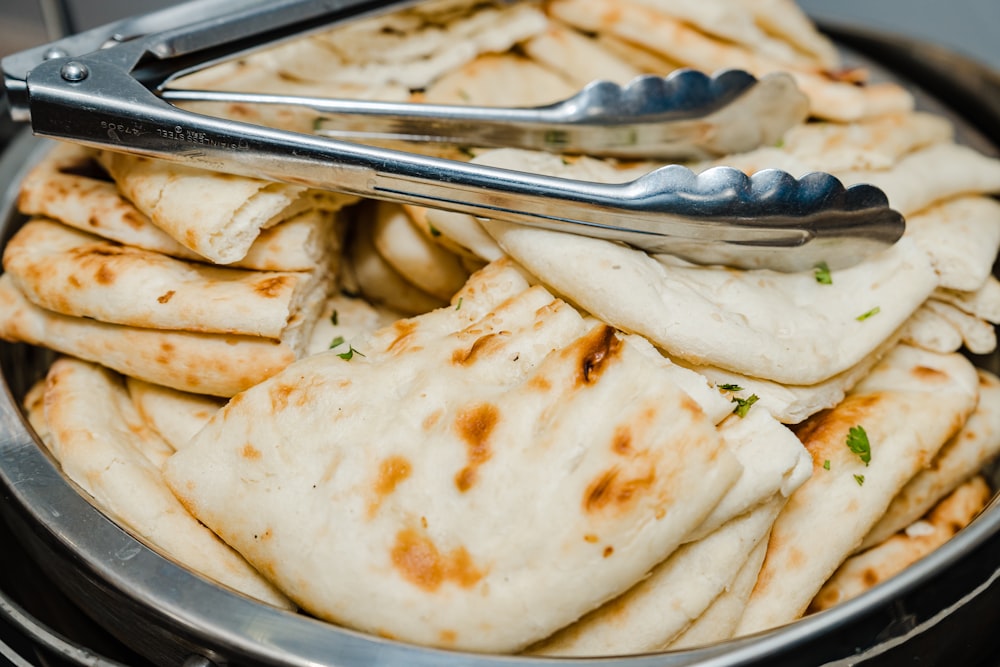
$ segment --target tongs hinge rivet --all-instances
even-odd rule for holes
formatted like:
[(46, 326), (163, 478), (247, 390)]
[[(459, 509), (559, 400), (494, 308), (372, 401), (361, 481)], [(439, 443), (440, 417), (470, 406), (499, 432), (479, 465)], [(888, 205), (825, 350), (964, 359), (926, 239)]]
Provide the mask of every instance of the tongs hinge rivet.
[(64, 80), (72, 82), (82, 81), (88, 77), (89, 71), (85, 65), (76, 61), (69, 61), (63, 65), (60, 71), (60, 75)]

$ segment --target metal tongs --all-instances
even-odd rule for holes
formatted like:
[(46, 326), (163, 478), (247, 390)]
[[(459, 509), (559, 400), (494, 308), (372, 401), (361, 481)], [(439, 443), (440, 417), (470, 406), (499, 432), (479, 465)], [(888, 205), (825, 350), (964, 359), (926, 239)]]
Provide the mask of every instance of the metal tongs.
[[(666, 78), (646, 76), (626, 87), (597, 82), (563, 103), (529, 110), (385, 103), (172, 89), (169, 84), (179, 77), (251, 51), (345, 21), (414, 3), (359, 0), (199, 0), (121, 21), (9, 56), (1, 61), (12, 118), (30, 122), (34, 134), (221, 171), (433, 207), (622, 242), (650, 252), (671, 254), (696, 263), (796, 271), (824, 264), (832, 268), (848, 267), (896, 242), (905, 230), (902, 216), (890, 208), (883, 192), (868, 184), (846, 188), (830, 174), (814, 173), (799, 179), (776, 169), (750, 175), (722, 166), (698, 174), (680, 165), (664, 166), (628, 183), (606, 184), (537, 175), (334, 139), (367, 137), (450, 142), (468, 146), (504, 146), (672, 161), (753, 148), (758, 142), (773, 141), (805, 115), (805, 100), (786, 74), (759, 78), (735, 70), (712, 76), (686, 70)], [(194, 113), (173, 104), (194, 101), (241, 101), (268, 104), (298, 104), (318, 111), (320, 136), (286, 131)], [(736, 146), (718, 139), (739, 122), (752, 140)]]

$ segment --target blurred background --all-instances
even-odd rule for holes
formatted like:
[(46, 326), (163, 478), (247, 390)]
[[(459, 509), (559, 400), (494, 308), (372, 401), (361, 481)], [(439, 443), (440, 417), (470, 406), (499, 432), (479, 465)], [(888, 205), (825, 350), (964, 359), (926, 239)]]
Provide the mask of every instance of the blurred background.
[[(974, 58), (1000, 71), (1000, 0), (799, 0), (800, 5), (816, 19), (838, 24), (866, 26), (876, 30), (924, 39)], [(48, 41), (43, 16), (55, 7), (65, 6), (75, 31), (89, 28), (129, 15), (142, 13), (173, 4), (170, 0), (0, 0), (0, 56)]]

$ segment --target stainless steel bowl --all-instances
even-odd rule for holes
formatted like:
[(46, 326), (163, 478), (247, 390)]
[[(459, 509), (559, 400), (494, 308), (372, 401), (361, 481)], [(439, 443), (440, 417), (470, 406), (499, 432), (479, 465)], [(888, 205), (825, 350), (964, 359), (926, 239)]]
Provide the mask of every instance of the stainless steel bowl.
[[(3, 494), (0, 509), (15, 538), (58, 588), (93, 620), (146, 660), (159, 665), (276, 665), (357, 667), (371, 665), (449, 666), (605, 665), (705, 666), (894, 664), (918, 654), (922, 664), (973, 664), (985, 639), (991, 639), (1000, 619), (1000, 497), (995, 497), (987, 511), (947, 544), (891, 580), (835, 608), (766, 633), (690, 651), (590, 660), (543, 659), (464, 654), (417, 647), (350, 631), (300, 615), (271, 608), (224, 589), (176, 565), (106, 518), (67, 480), (37, 442), (18, 405), (27, 389), (46, 370), (52, 354), (24, 345), (1, 344), (0, 349), (0, 488)], [(1000, 112), (995, 94), (983, 93), (982, 79), (997, 86), (998, 78), (974, 65), (957, 56), (940, 71), (917, 50), (865, 34), (840, 31), (835, 36), (859, 50), (851, 55), (888, 78), (911, 76), (938, 95), (921, 94), (921, 105), (954, 118), (962, 140), (991, 155), (1000, 149)], [(23, 220), (15, 210), (17, 185), (47, 144), (24, 134), (15, 138), (0, 163), (0, 237), (5, 241)], [(899, 58), (893, 70), (878, 67), (859, 51), (880, 50), (879, 62)], [(955, 87), (967, 98), (960, 116), (939, 101), (956, 99)], [(1000, 354), (975, 359), (976, 363), (995, 372), (1000, 371)], [(64, 656), (82, 664), (94, 664), (94, 654)], [(1000, 488), (1000, 476), (993, 474), (994, 487)], [(953, 74), (965, 71), (965, 84)]]

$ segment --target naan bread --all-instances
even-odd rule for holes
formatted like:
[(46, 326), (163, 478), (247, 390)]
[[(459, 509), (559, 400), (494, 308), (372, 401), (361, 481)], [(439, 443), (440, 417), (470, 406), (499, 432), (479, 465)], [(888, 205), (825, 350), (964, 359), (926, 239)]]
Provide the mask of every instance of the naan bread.
[(1000, 283), (995, 276), (989, 276), (979, 289), (967, 292), (942, 288), (935, 290), (933, 297), (937, 300), (955, 305), (964, 312), (989, 322), (1000, 323)]
[[(785, 384), (806, 385), (822, 382), (857, 365), (893, 334), (927, 298), (937, 285), (937, 276), (926, 253), (905, 237), (887, 250), (847, 269), (834, 272), (832, 284), (820, 284), (812, 272), (738, 271), (661, 261), (641, 251), (606, 241), (491, 220), (484, 225), (503, 250), (559, 294), (604, 321), (647, 338), (672, 356), (697, 366), (712, 366)], [(564, 165), (559, 158), (504, 149), (490, 152), (476, 159), (497, 166), (523, 165), (530, 158), (531, 169), (566, 177), (579, 173), (574, 165)]]
[[(617, 55), (592, 36), (585, 35), (576, 30), (557, 22), (551, 22), (546, 31), (525, 42), (522, 46), (525, 53), (534, 61), (557, 73), (572, 85), (580, 89), (596, 80), (611, 81), (623, 86), (644, 72), (640, 67)], [(664, 69), (659, 71), (666, 72), (671, 70)]]
[(945, 543), (970, 522), (986, 505), (993, 493), (983, 477), (977, 476), (965, 482), (946, 497), (923, 519), (864, 552), (847, 559), (824, 585), (810, 605), (809, 612), (821, 611), (855, 597), (892, 577)]
[(215, 172), (176, 163), (123, 153), (101, 151), (99, 161), (114, 180), (120, 192), (158, 227), (183, 246), (214, 263), (229, 264), (244, 258), (262, 231), (312, 208), (335, 211), (356, 200), (355, 196), (309, 190), (304, 187)]
[(123, 374), (188, 392), (229, 397), (275, 374), (297, 358), (296, 350), (279, 341), (257, 337), (145, 329), (105, 323), (90, 319), (62, 315), (34, 306), (15, 287), (10, 276), (6, 274), (0, 276), (0, 338), (13, 342), (24, 342), (104, 365)]
[(963, 344), (962, 332), (928, 305), (926, 301), (904, 325), (901, 338), (904, 343), (930, 351), (943, 354), (959, 351)]
[(560, 656), (610, 656), (645, 653), (664, 649), (697, 618), (733, 583), (749, 556), (766, 537), (785, 499), (775, 498), (762, 506), (732, 520), (701, 539), (682, 546), (627, 593), (604, 605), (530, 650), (534, 654)]
[(224, 585), (267, 603), (288, 609), (295, 607), (239, 556), (189, 514), (164, 484), (160, 468), (171, 448), (140, 419), (119, 376), (97, 365), (69, 358), (56, 360), (49, 371), (44, 397), (44, 419), (49, 431), (48, 445), (66, 475), (88, 493), (102, 510), (157, 548), (194, 570)]
[(173, 450), (179, 450), (185, 447), (193, 437), (227, 401), (221, 398), (185, 392), (127, 377), (125, 381), (128, 394), (137, 412), (148, 427), (152, 428)]
[[(167, 467), (167, 479), (184, 503), (309, 612), (321, 618), (406, 641), (477, 651), (516, 651), (544, 637), (633, 585), (700, 523), (739, 474), (739, 466), (725, 448), (711, 420), (663, 368), (606, 325), (586, 319), (538, 286), (519, 293), (479, 317), (478, 300), (495, 301), (480, 283), (447, 308), (395, 324), (347, 360), (334, 353), (315, 355), (233, 399)], [(380, 395), (393, 406), (393, 419), (384, 419), (384, 406), (371, 396)], [(488, 272), (494, 282), (517, 283)]]
[(731, 638), (736, 629), (748, 599), (757, 580), (760, 569), (766, 554), (768, 540), (764, 537), (750, 553), (746, 561), (737, 573), (732, 583), (716, 597), (709, 607), (666, 647), (669, 650), (679, 650), (701, 646)]
[(175, 259), (161, 254), (114, 243), (52, 221), (37, 218), (25, 224), (8, 243), (3, 254), (3, 269), (21, 292), (36, 305), (61, 314), (142, 328), (245, 335), (288, 340), (296, 348), (295, 337), (308, 336), (326, 298), (331, 276), (326, 271), (300, 272), (261, 272), (218, 267)]
[(956, 306), (932, 298), (925, 301), (924, 308), (932, 312), (953, 327), (959, 334), (965, 347), (974, 354), (987, 354), (995, 350), (997, 346), (997, 339), (994, 325), (966, 313)]
[(890, 113), (909, 111), (913, 108), (913, 98), (903, 87), (890, 83), (859, 86), (835, 80), (819, 68), (790, 68), (788, 63), (742, 46), (707, 35), (680, 18), (636, 0), (554, 0), (547, 4), (548, 11), (556, 18), (587, 32), (608, 33), (679, 62), (683, 65), (710, 72), (731, 67), (738, 66), (759, 77), (772, 72), (789, 71), (810, 99), (810, 108), (813, 116), (840, 121), (849, 121)]
[[(813, 457), (813, 476), (793, 494), (775, 522), (764, 564), (736, 634), (745, 635), (775, 627), (799, 618), (826, 580), (854, 550), (883, 514), (893, 498), (916, 473), (933, 458), (945, 442), (954, 435), (974, 409), (978, 399), (978, 383), (975, 367), (960, 354), (940, 355), (901, 345), (892, 351), (837, 407), (813, 417), (798, 428), (796, 432)], [(849, 430), (859, 426), (865, 430), (870, 447), (869, 463), (848, 447)]]
[(376, 250), (400, 275), (419, 289), (443, 301), (448, 301), (466, 282), (469, 276), (459, 257), (434, 242), (420, 231), (411, 221), (402, 205), (379, 201), (374, 207), (373, 220), (372, 240)]
[[(62, 142), (53, 144), (52, 148), (21, 182), (17, 204), (19, 211), (27, 215), (50, 218), (80, 230), (123, 244), (187, 260), (201, 260), (205, 258), (183, 246), (154, 224), (121, 194), (96, 161), (96, 151), (74, 144)], [(322, 264), (334, 264), (339, 224), (329, 212), (312, 208), (283, 223), (263, 231), (243, 258), (232, 263), (232, 267), (277, 271), (300, 271), (311, 270)]]
[(965, 196), (947, 200), (908, 217), (906, 233), (928, 252), (940, 277), (940, 288), (962, 291), (974, 291), (980, 288), (991, 274), (992, 267), (1000, 247), (1000, 201), (984, 196)]
[(927, 467), (916, 474), (892, 501), (885, 513), (864, 539), (859, 549), (866, 549), (882, 542), (918, 519), (955, 488), (979, 472), (983, 466), (1000, 454), (1000, 379), (985, 369), (978, 369), (979, 385), (979, 403), (960, 431), (945, 444)]
[(508, 107), (545, 105), (565, 99), (578, 92), (578, 88), (551, 70), (523, 56), (513, 53), (483, 55), (461, 67), (444, 75), (427, 88), (419, 99), (428, 103), (445, 104), (467, 104)]
[(338, 293), (329, 298), (313, 331), (307, 350), (308, 355), (334, 350), (338, 353), (344, 353), (361, 338), (404, 317), (402, 314), (372, 304), (362, 298), (342, 293)]

